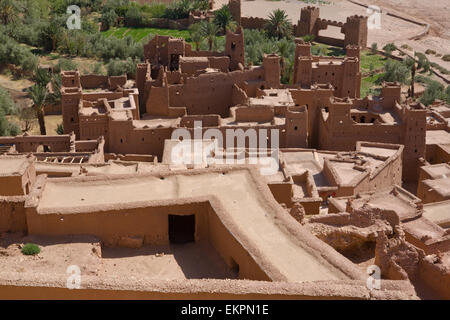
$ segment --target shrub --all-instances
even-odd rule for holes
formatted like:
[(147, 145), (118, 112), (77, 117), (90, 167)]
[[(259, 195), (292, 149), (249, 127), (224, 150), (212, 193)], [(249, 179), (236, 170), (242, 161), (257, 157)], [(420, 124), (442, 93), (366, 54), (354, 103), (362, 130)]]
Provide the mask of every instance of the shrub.
[(21, 252), (25, 255), (35, 255), (39, 253), (40, 253), (40, 249), (38, 245), (31, 243), (27, 243), (22, 247)]
[(372, 52), (375, 53), (377, 52), (378, 48), (378, 47), (377, 43), (372, 43), (371, 48)]
[(56, 130), (55, 128), (55, 132), (59, 135), (63, 135), (64, 134), (64, 130), (63, 125), (61, 122), (59, 125), (58, 123)]
[(170, 19), (175, 19), (173, 20), (189, 18), (188, 17), (190, 12), (193, 8), (192, 6), (192, 2), (188, 0), (180, 0), (172, 3), (166, 8), (164, 17)]
[(442, 56), (442, 60), (446, 61), (450, 61), (450, 54), (446, 54)]
[(310, 34), (308, 35), (303, 36), (303, 40), (306, 42), (313, 42), (315, 38), (315, 36)]
[(128, 60), (123, 60), (115, 59), (110, 61), (107, 66), (107, 70), (108, 76), (118, 76), (126, 74), (129, 75), (133, 76), (135, 74), (136, 68), (136, 62), (134, 61), (130, 58), (126, 59)]
[(57, 64), (55, 65), (54, 70), (55, 73), (59, 73), (62, 71), (67, 71), (74, 70), (78, 68), (77, 64), (71, 60), (63, 58), (59, 59)]
[(383, 47), (383, 50), (388, 54), (390, 54), (398, 48), (393, 43), (389, 43), (387, 44)]
[(17, 108), (8, 91), (0, 86), (0, 108), (6, 115), (15, 114), (17, 110)]
[(427, 49), (425, 52), (425, 54), (430, 55), (430, 54), (434, 54), (435, 56), (436, 52), (436, 51), (431, 49)]
[(21, 67), (24, 72), (28, 72), (30, 73), (35, 70), (38, 64), (38, 60), (36, 56), (31, 52), (31, 50), (21, 45), (16, 41), (10, 37), (3, 33), (0, 33), (0, 65), (11, 64)]
[(105, 30), (107, 30), (116, 25), (118, 17), (115, 11), (111, 9), (107, 11), (102, 13), (102, 16), (100, 17), (100, 21), (102, 24), (102, 28)]
[(411, 50), (413, 49), (408, 45), (406, 44), (402, 44), (401, 47), (402, 49)]

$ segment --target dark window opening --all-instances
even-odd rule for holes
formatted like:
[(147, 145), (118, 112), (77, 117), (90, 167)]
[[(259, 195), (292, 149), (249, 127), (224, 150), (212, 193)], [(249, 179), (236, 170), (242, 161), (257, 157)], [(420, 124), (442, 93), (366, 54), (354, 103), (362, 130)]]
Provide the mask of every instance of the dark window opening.
[(171, 54), (171, 58), (169, 67), (170, 71), (174, 71), (179, 69), (179, 59), (180, 55), (176, 54)]
[(233, 42), (231, 44), (231, 49), (234, 50), (235, 50), (236, 46), (236, 44), (237, 43)]
[(375, 122), (375, 118), (371, 118), (371, 123), (374, 123)]
[(169, 215), (169, 239), (170, 243), (177, 244), (186, 243), (195, 241), (195, 215)]
[(323, 108), (326, 110), (324, 111), (328, 113), (329, 111), (328, 107)]
[(365, 116), (361, 116), (360, 121), (360, 123), (365, 123)]
[(297, 131), (298, 129), (297, 125), (296, 127), (295, 125), (294, 130)]

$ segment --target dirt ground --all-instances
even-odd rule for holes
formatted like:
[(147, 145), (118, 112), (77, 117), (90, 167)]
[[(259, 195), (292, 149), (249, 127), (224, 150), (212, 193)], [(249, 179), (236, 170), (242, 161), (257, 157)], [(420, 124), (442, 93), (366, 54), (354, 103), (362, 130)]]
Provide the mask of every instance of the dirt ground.
[[(382, 10), (392, 12), (405, 17), (430, 24), (430, 34), (419, 40), (407, 40), (411, 37), (420, 33), (424, 27), (386, 15), (382, 12), (381, 23), (381, 30), (369, 30), (368, 39), (368, 44), (377, 43), (380, 49), (387, 43), (393, 42), (399, 46), (406, 44), (412, 47), (415, 51), (424, 52), (428, 49), (432, 49), (441, 55), (450, 54), (450, 21), (449, 17), (450, 1), (446, 0), (434, 0), (430, 1), (414, 0), (358, 0), (359, 2), (371, 5), (378, 5)], [(349, 15), (367, 15), (366, 8), (357, 5), (347, 0), (338, 0), (330, 1), (330, 4), (311, 4), (296, 0), (282, 0), (278, 1), (258, 0), (242, 0), (242, 15), (266, 18), (272, 11), (278, 8), (285, 10), (293, 23), (297, 23), (300, 18), (301, 8), (310, 5), (319, 7), (322, 18), (344, 22)], [(429, 60), (450, 70), (450, 62), (445, 62), (439, 57), (428, 55)], [(342, 37), (338, 28), (330, 28), (320, 33), (326, 36)], [(227, 0), (216, 0), (215, 9), (229, 1)]]
[[(66, 274), (68, 266), (75, 265), (80, 268), (81, 276), (85, 275), (113, 277), (126, 275), (128, 277), (145, 277), (163, 280), (188, 279), (229, 279), (236, 278), (236, 274), (232, 273), (223, 260), (209, 243), (169, 245), (165, 246), (145, 246), (139, 249), (102, 247), (96, 238), (87, 236), (45, 237), (31, 236), (25, 237), (21, 234), (5, 234), (0, 234), (0, 271), (5, 272), (16, 272), (23, 273), (24, 277), (28, 274)], [(41, 252), (33, 256), (26, 256), (21, 253), (21, 247), (26, 243), (34, 243), (40, 246)]]

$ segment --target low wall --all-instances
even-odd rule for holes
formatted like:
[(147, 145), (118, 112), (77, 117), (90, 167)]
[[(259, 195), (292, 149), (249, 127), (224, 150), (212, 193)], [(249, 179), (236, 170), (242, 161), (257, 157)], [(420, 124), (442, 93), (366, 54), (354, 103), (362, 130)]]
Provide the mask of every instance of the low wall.
[(253, 17), (241, 17), (241, 25), (243, 29), (264, 29), (265, 25), (267, 22), (267, 20), (263, 18)]
[(184, 300), (188, 299), (205, 300), (258, 300), (262, 299), (281, 300), (309, 299), (307, 300), (350, 299), (364, 300), (373, 299), (417, 299), (413, 289), (407, 281), (399, 281), (381, 280), (381, 290), (367, 290), (365, 281), (328, 281), (295, 283), (237, 280), (198, 280), (194, 279), (173, 281), (168, 281), (145, 279), (131, 279), (124, 277), (111, 279), (107, 278), (98, 279), (92, 276), (82, 277), (82, 284), (80, 289), (66, 289), (67, 275), (49, 275), (45, 278), (24, 279), (22, 273), (4, 274), (0, 273), (0, 299), (10, 300), (15, 299), (61, 299), (65, 300), (74, 299), (97, 299), (101, 300), (112, 299), (172, 300)]

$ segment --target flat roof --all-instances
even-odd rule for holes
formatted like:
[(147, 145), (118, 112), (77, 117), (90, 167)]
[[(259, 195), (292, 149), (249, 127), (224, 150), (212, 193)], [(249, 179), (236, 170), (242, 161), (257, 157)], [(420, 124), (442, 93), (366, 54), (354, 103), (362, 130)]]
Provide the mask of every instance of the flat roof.
[(430, 180), (425, 180), (424, 182), (428, 187), (433, 189), (438, 193), (443, 196), (450, 196), (450, 177), (446, 177), (448, 178), (442, 178), (433, 180), (429, 179)]
[(450, 200), (447, 201), (425, 204), (423, 208), (424, 210), (423, 214), (426, 218), (442, 227), (446, 228), (450, 228)]
[(184, 199), (205, 196), (211, 196), (219, 200), (230, 220), (244, 233), (250, 245), (275, 266), (282, 275), (294, 282), (345, 279), (349, 279), (340, 269), (321, 257), (317, 255), (293, 234), (280, 225), (279, 216), (271, 209), (264, 194), (259, 190), (260, 186), (256, 183), (255, 178), (248, 169), (235, 169), (223, 173), (219, 170), (211, 171), (203, 170), (201, 174), (180, 173), (166, 176), (162, 179), (158, 176), (130, 177), (117, 179), (77, 180), (70, 179), (56, 180), (47, 180), (38, 208), (38, 212), (55, 213), (65, 212), (67, 214), (92, 212), (92, 206), (96, 206), (95, 211), (110, 208), (116, 208), (137, 201), (157, 201), (177, 199)]
[(25, 157), (13, 156), (11, 157), (0, 157), (0, 176), (4, 176), (21, 175), (24, 173), (29, 164), (29, 160)]
[(426, 133), (426, 145), (441, 144), (450, 144), (450, 133), (444, 130), (427, 130)]

